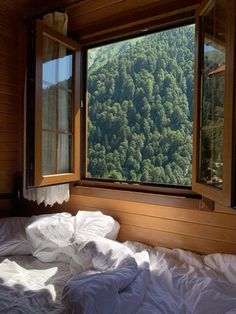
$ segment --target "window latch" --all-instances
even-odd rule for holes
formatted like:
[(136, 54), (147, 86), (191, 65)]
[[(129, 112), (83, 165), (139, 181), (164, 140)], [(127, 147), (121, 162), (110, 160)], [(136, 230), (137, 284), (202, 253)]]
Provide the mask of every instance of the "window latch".
[(82, 98), (81, 100), (80, 107), (83, 108), (84, 106)]

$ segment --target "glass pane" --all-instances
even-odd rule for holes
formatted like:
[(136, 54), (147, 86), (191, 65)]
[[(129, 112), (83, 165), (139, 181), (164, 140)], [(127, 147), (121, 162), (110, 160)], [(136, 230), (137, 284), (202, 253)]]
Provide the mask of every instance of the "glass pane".
[(225, 77), (225, 13), (224, 9), (225, 5), (225, 0), (217, 0), (209, 9), (205, 16), (202, 17), (203, 29), (203, 58), (201, 66), (202, 70), (201, 85), (201, 123), (200, 127), (201, 131), (201, 136), (200, 163), (200, 173), (199, 180), (201, 182), (222, 188), (223, 179), (222, 175), (223, 169), (223, 136), (224, 114), (224, 99)]
[(57, 105), (56, 107), (57, 101), (57, 93), (56, 89), (52, 87), (49, 87), (42, 90), (42, 98), (43, 96), (42, 103), (42, 127), (43, 129), (52, 130), (56, 130), (57, 128)]
[(71, 149), (72, 137), (67, 135), (61, 134), (59, 136), (59, 144), (58, 151), (59, 149), (58, 169), (58, 173), (67, 173), (72, 171), (71, 166)]
[(220, 23), (219, 24), (219, 19), (223, 22), (224, 20), (224, 5), (225, 0), (218, 0), (214, 4), (203, 18), (203, 35), (204, 41), (203, 52), (202, 75), (202, 101), (201, 105), (202, 121), (202, 127), (211, 124), (223, 123), (223, 117), (224, 111), (223, 107), (224, 101), (224, 92), (225, 70), (225, 23)]
[(46, 175), (55, 174), (56, 172), (56, 150), (57, 144), (56, 139), (56, 135), (55, 133), (43, 131), (42, 136), (42, 175)]
[(43, 112), (42, 121), (42, 125), (43, 129), (71, 131), (71, 115), (72, 108), (71, 104), (72, 64), (72, 57), (73, 59), (72, 51), (63, 45), (50, 39), (51, 38), (44, 37), (43, 62), (42, 74), (43, 78), (43, 91), (42, 108)]
[(88, 73), (87, 77), (88, 97), (88, 140), (87, 177), (161, 184), (190, 186), (192, 174), (192, 122), (193, 100), (194, 58), (194, 29), (194, 25), (188, 25), (103, 46), (88, 50)]
[[(62, 134), (60, 132), (72, 132), (72, 71), (73, 51), (62, 44), (57, 42), (50, 38), (44, 36), (43, 47), (43, 51), (42, 84), (43, 88), (42, 107), (42, 130), (43, 159), (42, 163), (43, 171), (43, 175), (55, 174), (58, 173), (71, 172), (71, 157), (72, 153), (71, 136)], [(53, 134), (50, 130), (54, 130)]]
[(223, 148), (223, 143), (222, 138), (223, 128), (212, 128), (202, 131), (201, 136), (201, 153), (202, 157), (201, 162), (201, 182), (204, 183), (213, 185), (219, 188), (222, 188), (223, 178), (223, 156), (222, 152)]
[(71, 93), (66, 90), (62, 89), (59, 89), (58, 92), (58, 101), (59, 109), (58, 107), (59, 113), (59, 130), (62, 131), (66, 131), (71, 132), (72, 130), (72, 114), (71, 97)]
[(61, 83), (65, 88), (71, 89), (72, 71), (72, 57), (73, 59), (72, 51), (62, 44), (55, 41), (47, 37), (44, 37), (43, 44), (43, 71), (42, 75), (43, 81), (43, 88), (53, 85), (59, 84), (60, 87)]

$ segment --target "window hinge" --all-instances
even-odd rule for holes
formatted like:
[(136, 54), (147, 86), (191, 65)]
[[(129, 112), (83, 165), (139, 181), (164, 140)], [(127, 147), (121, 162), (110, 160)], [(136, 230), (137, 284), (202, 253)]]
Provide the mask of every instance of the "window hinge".
[(84, 106), (82, 98), (81, 100), (80, 107), (83, 108)]

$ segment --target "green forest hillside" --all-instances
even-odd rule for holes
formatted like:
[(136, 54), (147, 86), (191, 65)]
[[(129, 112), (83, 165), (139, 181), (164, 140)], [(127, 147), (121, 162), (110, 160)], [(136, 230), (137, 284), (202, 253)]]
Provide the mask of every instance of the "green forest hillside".
[(88, 93), (89, 97), (88, 116), (88, 176), (97, 178), (166, 184), (191, 185), (192, 135), (193, 90), (194, 36), (194, 26), (190, 25), (113, 44), (89, 50), (88, 55), (89, 64), (88, 69)]

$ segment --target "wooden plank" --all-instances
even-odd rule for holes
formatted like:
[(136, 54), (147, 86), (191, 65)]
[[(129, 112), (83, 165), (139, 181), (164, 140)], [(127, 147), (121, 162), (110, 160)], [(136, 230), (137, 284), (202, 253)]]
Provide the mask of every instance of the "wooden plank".
[(0, 162), (5, 161), (17, 161), (17, 156), (15, 152), (14, 151), (8, 152), (10, 151), (1, 151), (0, 156)]
[(0, 66), (0, 82), (3, 82), (8, 85), (12, 86), (16, 86), (16, 72), (12, 70), (8, 69), (8, 71), (7, 71)]
[[(190, 209), (198, 209), (200, 205), (199, 199), (190, 198), (182, 196), (166, 195), (160, 193), (151, 192), (151, 187), (149, 193), (145, 193), (141, 191), (137, 191), (119, 190), (103, 188), (103, 187), (98, 188), (82, 186), (75, 186), (72, 190), (72, 194), (79, 195), (94, 197), (122, 200), (132, 201), (151, 204), (165, 205), (169, 206), (186, 208)], [(171, 187), (167, 192), (171, 193)]]
[(83, 209), (86, 206), (92, 208), (108, 210), (124, 211), (130, 213), (166, 219), (189, 222), (193, 222), (199, 224), (219, 227), (226, 228), (230, 228), (235, 229), (236, 225), (236, 216), (233, 220), (231, 215), (229, 215), (222, 213), (211, 212), (191, 209), (177, 208), (172, 207), (168, 206), (164, 206), (149, 204), (125, 201), (113, 199), (114, 200), (100, 198), (80, 196), (71, 195), (70, 203), (68, 203), (67, 208)]
[(5, 171), (16, 172), (17, 170), (17, 161), (15, 160), (3, 160), (5, 161), (1, 161), (0, 166), (0, 171)]
[(124, 212), (120, 212), (109, 210), (101, 210), (105, 214), (110, 215), (116, 219), (122, 224), (140, 227), (147, 229), (155, 230), (163, 231), (167, 232), (171, 231), (177, 234), (184, 235), (201, 239), (206, 239), (226, 242), (231, 243), (236, 243), (236, 229), (225, 229), (213, 226), (208, 226), (194, 223), (186, 222), (182, 222), (174, 220), (150, 217), (142, 215), (131, 214)]
[(1, 132), (8, 133), (12, 133), (16, 134), (17, 132), (16, 123), (10, 123), (4, 122), (0, 122), (0, 128)]
[(0, 184), (0, 193), (12, 193), (12, 192), (14, 188), (14, 177), (15, 173), (13, 172), (7, 171), (9, 172), (4, 171), (0, 171), (0, 179), (1, 177)]
[(221, 212), (227, 214), (236, 215), (236, 209), (234, 208), (232, 208), (226, 207), (218, 203), (215, 203), (215, 212)]
[(11, 106), (11, 104), (3, 104), (0, 99), (0, 114), (3, 113), (9, 114), (11, 115), (15, 115), (17, 112), (17, 108), (14, 104), (14, 102)]
[(13, 57), (9, 52), (5, 51), (6, 52), (0, 52), (0, 66), (4, 68), (8, 68), (10, 70), (15, 69), (15, 70), (17, 69), (16, 58)]
[(166, 13), (171, 11), (176, 11), (176, 14), (181, 12), (187, 8), (198, 5), (199, 1), (197, 0), (193, 0), (189, 1), (183, 0), (180, 2), (172, 0), (158, 1), (152, 1), (140, 0), (136, 1), (130, 0), (121, 1), (112, 3), (112, 5), (108, 5), (104, 6), (100, 5), (101, 1), (97, 0), (95, 4), (93, 9), (87, 10), (86, 5), (82, 3), (76, 7), (73, 7), (69, 12), (69, 32), (72, 32), (80, 30), (80, 34), (87, 33), (87, 29), (90, 28), (90, 34), (92, 27), (95, 32), (98, 28), (99, 23), (104, 25), (105, 20), (107, 24), (107, 28), (109, 28), (109, 25), (117, 26), (121, 24), (126, 24), (132, 22), (149, 18), (156, 15), (161, 16)]
[(14, 133), (10, 133), (4, 132), (6, 133), (0, 132), (0, 142), (15, 142), (17, 141), (16, 136), (16, 134)]
[(10, 123), (10, 124), (14, 123), (16, 128), (17, 126), (17, 112), (14, 116), (14, 114), (2, 113), (0, 115), (0, 124), (1, 122), (6, 123)]
[(236, 248), (235, 244), (218, 241), (203, 239), (196, 238), (184, 236), (170, 232), (166, 232), (154, 230), (153, 229), (150, 233), (150, 229), (148, 229), (127, 225), (122, 225), (120, 231), (119, 235), (118, 240), (122, 242), (128, 240), (132, 241), (136, 241), (148, 244), (154, 246), (159, 246), (173, 248), (180, 248), (204, 254), (219, 253), (236, 254)]
[(0, 153), (3, 152), (17, 152), (17, 140), (16, 138), (16, 142), (0, 142)]
[(129, 15), (132, 19), (137, 19), (136, 16), (137, 12), (143, 12), (146, 17), (151, 16), (155, 12), (159, 12), (159, 14), (166, 12), (171, 9), (174, 10), (181, 10), (186, 7), (195, 5), (200, 1), (194, 0), (183, 0), (179, 2), (172, 0), (159, 1), (145, 0), (138, 0), (134, 1), (132, 0), (114, 1), (94, 0), (93, 2), (89, 1), (86, 3), (82, 3), (77, 6), (73, 6), (69, 11), (69, 30), (72, 31), (76, 29), (81, 28), (90, 24), (93, 24), (100, 20), (104, 20), (113, 17), (113, 21), (117, 17), (125, 17), (125, 15)]
[[(101, 208), (100, 211), (107, 215), (111, 216), (122, 224), (139, 227), (151, 230), (149, 231), (156, 230), (167, 232), (171, 231), (177, 234), (193, 237), (201, 239), (206, 239), (226, 242), (231, 243), (236, 243), (236, 223), (235, 225), (235, 229), (220, 228), (218, 227), (199, 224), (192, 222), (186, 222), (155, 217), (151, 217), (143, 215), (131, 214), (126, 212)], [(98, 210), (97, 208), (93, 208), (83, 205), (83, 210), (94, 211)]]
[(14, 105), (14, 107), (17, 103), (17, 95), (15, 94), (7, 94), (3, 92), (0, 92), (0, 104), (5, 104)]

